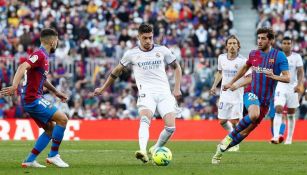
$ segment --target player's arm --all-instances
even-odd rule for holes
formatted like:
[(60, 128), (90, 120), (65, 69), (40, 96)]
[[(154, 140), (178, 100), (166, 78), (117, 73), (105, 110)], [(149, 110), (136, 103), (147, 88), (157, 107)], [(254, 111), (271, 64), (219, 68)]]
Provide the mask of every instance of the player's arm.
[(245, 64), (238, 72), (232, 80), (228, 84), (224, 85), (223, 89), (224, 91), (228, 89), (238, 80), (245, 75), (245, 74), (249, 69), (251, 66), (250, 64)]
[(173, 94), (177, 99), (180, 98), (181, 95), (180, 86), (182, 75), (182, 71), (181, 67), (177, 61), (176, 60), (174, 61), (169, 65), (174, 69), (175, 74), (174, 72), (175, 76), (174, 74), (175, 78), (175, 84), (173, 92)]
[(105, 82), (102, 87), (98, 88), (97, 87), (92, 95), (94, 96), (101, 95), (110, 85), (114, 83), (114, 82), (118, 77), (124, 68), (124, 64), (123, 66), (121, 63), (117, 65), (112, 71)]
[(232, 84), (234, 85), (229, 88), (231, 89), (229, 90), (234, 91), (239, 88), (244, 87), (252, 82), (252, 77), (250, 73), (249, 75), (245, 76), (245, 77), (242, 82), (241, 82), (237, 84)]
[(290, 74), (288, 70), (284, 70), (286, 71), (282, 71), (280, 76), (274, 74), (273, 71), (269, 71), (263, 72), (267, 75), (266, 76), (277, 81), (279, 81), (285, 83), (289, 83), (290, 81)]
[(14, 95), (18, 88), (18, 86), (26, 71), (27, 70), (31, 68), (31, 65), (29, 63), (25, 62), (21, 64), (18, 68), (14, 76), (12, 86), (4, 88), (0, 91), (0, 94), (6, 96)]
[(67, 95), (62, 92), (58, 91), (49, 81), (50, 80), (45, 80), (44, 84), (44, 88), (45, 86), (50, 92), (54, 93), (57, 97), (61, 99), (62, 102), (66, 102), (68, 99)]
[(298, 83), (294, 90), (296, 91), (294, 92), (302, 93), (304, 92), (304, 88), (301, 87), (304, 87), (304, 75), (305, 77), (304, 73), (304, 69), (303, 66), (299, 66), (301, 67), (297, 67), (297, 75)]
[(222, 71), (220, 70), (218, 70), (215, 75), (214, 83), (213, 84), (210, 91), (210, 94), (215, 95), (216, 95), (216, 88), (219, 83), (222, 79)]

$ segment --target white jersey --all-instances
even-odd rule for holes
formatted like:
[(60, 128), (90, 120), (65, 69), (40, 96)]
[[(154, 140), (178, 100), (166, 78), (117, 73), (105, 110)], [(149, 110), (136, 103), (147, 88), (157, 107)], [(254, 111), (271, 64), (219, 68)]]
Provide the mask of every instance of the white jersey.
[[(236, 58), (232, 60), (227, 59), (227, 54), (220, 54), (218, 58), (218, 70), (223, 72), (222, 73), (222, 83), (221, 85), (223, 86), (230, 82), (235, 76), (239, 70), (240, 68), (244, 66), (247, 60), (247, 59), (240, 55)], [(221, 87), (220, 96), (220, 102), (237, 103), (243, 103), (243, 98), (244, 88), (242, 87), (232, 92), (229, 88), (227, 91), (223, 91)], [(242, 81), (242, 79), (241, 78), (238, 82)]]
[(124, 55), (120, 62), (124, 66), (132, 65), (132, 67), (139, 92), (139, 94), (146, 93), (152, 93), (167, 94), (171, 93), (170, 87), (165, 69), (165, 62), (169, 64), (176, 60), (175, 56), (172, 53), (167, 47), (158, 45), (154, 45), (150, 51), (143, 51), (138, 47), (128, 50)]
[(302, 58), (299, 54), (292, 52), (290, 56), (287, 57), (288, 62), (289, 66), (290, 79), (290, 83), (286, 83), (278, 82), (277, 85), (276, 89), (280, 89), (280, 90), (284, 89), (285, 90), (289, 90), (289, 89), (293, 90), (295, 86), (296, 86), (298, 82), (297, 77), (297, 68), (303, 66), (303, 62)]

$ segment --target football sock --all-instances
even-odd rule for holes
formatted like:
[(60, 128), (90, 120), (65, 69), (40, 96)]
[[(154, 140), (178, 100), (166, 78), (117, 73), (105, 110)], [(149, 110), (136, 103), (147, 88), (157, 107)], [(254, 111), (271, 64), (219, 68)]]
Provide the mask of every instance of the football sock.
[(247, 115), (241, 119), (238, 124), (233, 131), (228, 134), (231, 138), (235, 137), (235, 136), (249, 126), (252, 122), (249, 116)]
[(59, 147), (63, 138), (65, 129), (66, 128), (59, 125), (55, 125), (55, 126), (52, 133), (52, 144), (50, 152), (48, 156), (49, 157), (53, 157), (57, 155), (58, 153)]
[(284, 135), (286, 125), (283, 121), (282, 124), (281, 124), (279, 133), (280, 135)]
[(273, 130), (274, 134), (272, 135), (274, 135), (273, 139), (276, 140), (278, 140), (280, 131), (280, 129), (282, 122), (282, 114), (278, 113), (275, 113), (275, 116), (273, 122), (274, 127), (273, 125)]
[(228, 149), (238, 144), (243, 140), (245, 140), (243, 139), (247, 137), (245, 136), (246, 137), (243, 136), (239, 133), (237, 134), (233, 137), (232, 138), (233, 140), (232, 141), (227, 148)]
[(155, 147), (159, 147), (164, 146), (175, 131), (175, 127), (165, 127), (161, 132), (156, 144), (155, 143)]
[(292, 115), (288, 115), (288, 129), (287, 136), (287, 140), (292, 141), (292, 139), (295, 127), (295, 117)]
[(140, 150), (146, 152), (147, 145), (149, 138), (149, 131), (150, 121), (147, 116), (142, 116), (140, 120), (139, 135), (139, 144)]
[(25, 162), (33, 162), (40, 153), (42, 151), (45, 149), (51, 139), (45, 132), (41, 134), (37, 140), (34, 147), (26, 159)]

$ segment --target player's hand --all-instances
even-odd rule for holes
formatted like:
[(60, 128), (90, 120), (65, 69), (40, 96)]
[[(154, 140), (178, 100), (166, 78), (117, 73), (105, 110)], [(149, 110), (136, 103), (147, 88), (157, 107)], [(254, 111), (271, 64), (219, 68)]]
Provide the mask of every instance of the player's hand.
[(294, 92), (301, 94), (304, 92), (304, 86), (300, 84), (298, 84), (298, 85), (294, 87)]
[(232, 87), (228, 88), (232, 91), (234, 91), (238, 89), (240, 87), (234, 84), (230, 86)]
[(212, 95), (216, 95), (216, 88), (214, 87), (213, 86), (210, 90), (210, 94)]
[(1, 90), (0, 92), (0, 96), (10, 96), (15, 95), (16, 91), (17, 93), (17, 88), (19, 87), (9, 86), (11, 87), (6, 87)]
[(180, 99), (182, 95), (180, 90), (173, 90), (173, 95), (176, 99), (177, 101), (180, 100)]
[(267, 77), (273, 79), (274, 79), (274, 75), (275, 76), (272, 70), (267, 70), (263, 72), (266, 76)]
[(58, 92), (58, 90), (55, 94), (55, 95), (62, 100), (60, 101), (64, 103), (67, 102), (68, 98), (67, 95), (61, 92)]
[(230, 87), (231, 89), (232, 84), (228, 84), (230, 83), (227, 84), (223, 86), (223, 91), (225, 91), (229, 89)]
[(90, 93), (89, 96), (92, 97), (101, 95), (103, 92), (101, 88), (97, 88), (93, 91), (95, 92)]

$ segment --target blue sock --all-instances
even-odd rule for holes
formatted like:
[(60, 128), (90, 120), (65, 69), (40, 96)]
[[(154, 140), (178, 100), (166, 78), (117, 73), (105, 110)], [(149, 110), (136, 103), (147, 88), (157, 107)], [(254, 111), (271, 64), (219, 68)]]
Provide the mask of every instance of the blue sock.
[(280, 132), (279, 133), (280, 135), (284, 135), (285, 129), (286, 126), (284, 122), (283, 122), (280, 127)]
[(25, 162), (33, 162), (40, 153), (40, 152), (44, 150), (48, 144), (51, 138), (45, 133), (45, 132), (41, 134), (37, 140), (37, 142), (36, 142), (34, 147), (26, 159)]
[(272, 125), (271, 129), (271, 133), (274, 138), (274, 130)]
[(238, 124), (232, 132), (227, 135), (230, 136), (233, 140), (235, 136), (249, 126), (252, 122), (249, 116), (247, 114), (245, 117), (240, 120)]
[(50, 152), (48, 156), (49, 157), (53, 157), (58, 154), (58, 150), (64, 135), (65, 128), (59, 125), (55, 125), (55, 126), (52, 133), (52, 144)]
[(235, 137), (233, 137), (233, 141), (231, 142), (227, 148), (228, 150), (231, 146), (232, 147), (238, 144), (243, 140), (244, 140), (245, 136), (244, 138), (239, 132), (238, 135), (237, 133)]

